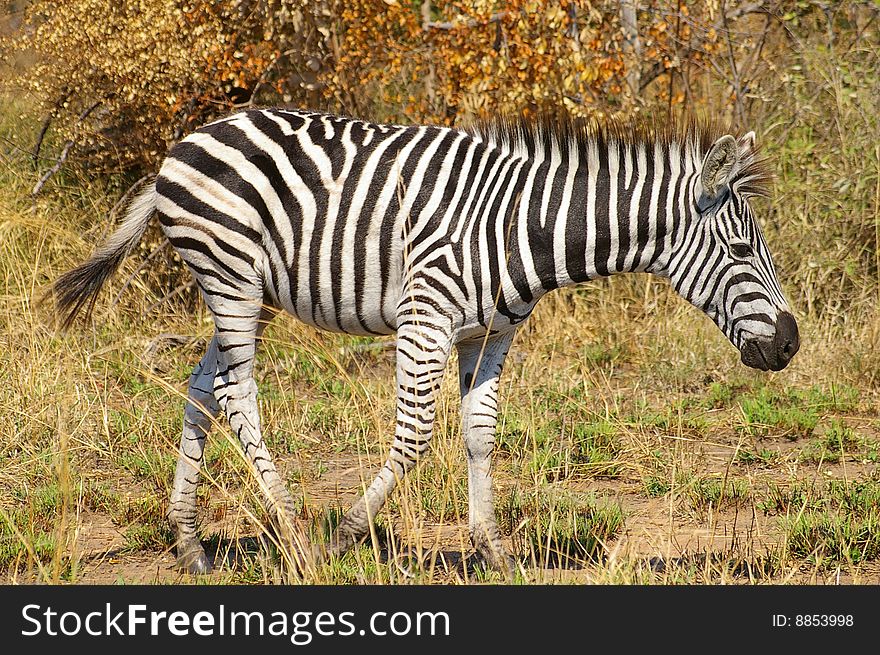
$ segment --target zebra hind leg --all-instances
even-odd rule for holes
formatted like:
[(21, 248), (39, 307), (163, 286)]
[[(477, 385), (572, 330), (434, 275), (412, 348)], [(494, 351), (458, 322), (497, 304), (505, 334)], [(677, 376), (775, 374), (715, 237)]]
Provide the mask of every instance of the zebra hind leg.
[(218, 367), (214, 381), (214, 395), (225, 414), (232, 430), (237, 436), (264, 495), (266, 509), (277, 530), (283, 558), (290, 563), (295, 574), (302, 575), (311, 565), (311, 548), (305, 533), (297, 518), (297, 507), (283, 479), (278, 472), (261, 434), (256, 382), (253, 377), (256, 346), (267, 315), (260, 302), (244, 299), (231, 304), (227, 293), (221, 312), (214, 311), (218, 357)]
[(194, 574), (211, 573), (212, 566), (199, 540), (196, 523), (197, 511), (196, 494), (203, 460), (205, 441), (213, 422), (220, 410), (213, 393), (213, 385), (217, 367), (217, 340), (212, 340), (205, 355), (193, 371), (189, 382), (188, 397), (183, 420), (183, 432), (170, 502), (168, 517), (176, 536), (177, 565), (182, 571)]

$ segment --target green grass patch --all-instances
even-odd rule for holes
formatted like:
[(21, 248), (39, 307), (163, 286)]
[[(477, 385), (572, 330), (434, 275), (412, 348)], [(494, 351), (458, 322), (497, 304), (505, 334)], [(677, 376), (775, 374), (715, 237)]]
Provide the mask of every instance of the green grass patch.
[(34, 559), (45, 563), (55, 555), (57, 547), (57, 536), (56, 525), (60, 517), (62, 501), (62, 491), (55, 483), (37, 487), (27, 492), (21, 491), (13, 495), (14, 506), (6, 508), (0, 518), (0, 566), (7, 566), (17, 562), (22, 563)]
[(858, 390), (851, 387), (832, 385), (828, 390), (815, 385), (806, 389), (793, 389), (779, 390), (764, 386), (740, 397), (739, 402), (742, 417), (739, 429), (751, 437), (783, 436), (792, 440), (812, 436), (823, 417), (830, 413), (852, 411), (858, 404)]
[(779, 452), (764, 448), (757, 448), (755, 449), (743, 448), (738, 450), (735, 458), (735, 462), (740, 464), (764, 466), (767, 467), (773, 466), (780, 458)]
[(862, 438), (850, 427), (837, 420), (832, 420), (827, 430), (820, 436), (812, 440), (802, 451), (799, 458), (801, 462), (817, 464), (828, 463), (838, 463), (847, 456), (861, 456), (865, 458), (869, 456), (871, 445), (866, 440)]
[(643, 484), (646, 495), (650, 497), (661, 497), (667, 494), (671, 490), (671, 486), (668, 480), (655, 476), (651, 476), (643, 479)]
[(825, 569), (840, 564), (856, 564), (880, 557), (880, 484), (873, 480), (861, 480), (856, 482), (830, 481), (823, 485), (799, 483), (787, 487), (772, 485), (766, 498), (756, 505), (767, 514), (778, 514), (785, 534), (785, 544), (789, 554), (808, 560)]
[(509, 456), (522, 464), (523, 473), (541, 483), (565, 480), (577, 476), (614, 478), (620, 475), (619, 457), (621, 449), (617, 435), (618, 429), (614, 414), (602, 415), (590, 411), (583, 396), (583, 390), (579, 388), (568, 391), (545, 389), (535, 394), (531, 407), (508, 405), (500, 417), (496, 440), (496, 449), (499, 454)]
[(573, 425), (568, 430), (556, 421), (533, 433), (535, 441), (534, 450), (526, 459), (526, 472), (540, 483), (560, 481), (579, 476), (614, 478), (619, 477), (621, 468), (617, 459), (620, 452), (620, 447), (615, 437), (617, 428), (607, 419), (599, 419), (586, 423)]
[(431, 520), (437, 522), (457, 522), (467, 518), (468, 506), (467, 471), (462, 467), (452, 467), (433, 458), (421, 463), (416, 470), (409, 474), (404, 484), (410, 486), (423, 513)]
[(585, 365), (591, 368), (608, 367), (624, 357), (626, 352), (624, 346), (617, 344), (609, 346), (602, 344), (587, 344), (582, 348), (581, 355), (581, 359)]
[(174, 533), (167, 521), (155, 523), (140, 523), (136, 522), (128, 525), (125, 530), (124, 535), (125, 544), (122, 550), (130, 552), (135, 552), (149, 550), (162, 550), (172, 547), (175, 541)]
[(632, 414), (627, 422), (635, 429), (647, 429), (666, 434), (687, 434), (701, 435), (708, 429), (709, 424), (703, 411), (692, 411), (688, 406), (688, 402), (682, 401), (667, 406), (659, 410), (646, 408)]
[(697, 476), (691, 477), (679, 476), (680, 492), (690, 508), (703, 515), (711, 509), (729, 508), (742, 506), (747, 503), (750, 496), (750, 488), (748, 483), (745, 479), (731, 478), (725, 480), (709, 476)]
[(619, 505), (608, 500), (601, 500), (590, 494), (582, 495), (553, 492), (549, 493), (538, 491), (526, 494), (516, 488), (504, 498), (497, 508), (499, 524), (503, 532), (512, 535), (516, 555), (529, 559), (537, 564), (595, 560), (601, 556), (605, 544), (620, 532), (624, 524), (624, 514)]

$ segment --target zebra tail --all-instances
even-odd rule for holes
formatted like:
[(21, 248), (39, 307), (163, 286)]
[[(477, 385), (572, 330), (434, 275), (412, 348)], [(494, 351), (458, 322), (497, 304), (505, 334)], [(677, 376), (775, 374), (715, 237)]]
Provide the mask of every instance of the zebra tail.
[(155, 178), (132, 200), (127, 209), (125, 218), (120, 227), (97, 249), (87, 261), (60, 276), (52, 285), (50, 292), (55, 298), (56, 310), (64, 329), (68, 328), (84, 308), (87, 319), (91, 314), (100, 290), (126, 257), (131, 253), (140, 241), (155, 210), (156, 205)]

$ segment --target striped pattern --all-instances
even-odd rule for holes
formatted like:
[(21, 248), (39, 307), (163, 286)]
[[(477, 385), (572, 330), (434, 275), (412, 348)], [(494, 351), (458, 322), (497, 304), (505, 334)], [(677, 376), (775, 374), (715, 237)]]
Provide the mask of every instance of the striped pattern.
[(766, 176), (751, 133), (737, 141), (708, 125), (660, 128), (614, 124), (595, 127), (566, 120), (498, 121), (463, 130), (429, 126), (393, 126), (304, 111), (265, 109), (240, 113), (202, 127), (172, 147), (154, 182), (139, 199), (121, 237), (58, 283), (60, 307), (77, 309), (90, 298), (146, 225), (142, 205), (152, 202), (166, 235), (191, 269), (216, 322), (216, 335), (192, 378), (170, 516), (177, 529), (180, 565), (197, 572), (210, 568), (195, 532), (195, 492), (210, 420), (223, 409), (265, 488), (269, 508), (293, 543), (299, 566), (307, 565), (309, 551), (292, 517), (293, 503), (262, 440), (252, 371), (256, 344), (273, 306), (319, 328), (361, 335), (397, 334), (397, 415), (395, 437), (387, 461), (362, 499), (349, 510), (327, 548), (339, 553), (361, 538), (394, 486), (430, 445), (434, 416), (434, 394), (454, 345), (459, 349), (463, 432), (468, 450), (470, 525), (474, 545), (495, 567), (510, 568), (492, 511), (490, 462), (496, 423), (498, 378), (515, 329), (547, 291), (620, 272), (645, 271), (670, 278), (677, 292), (707, 313), (742, 354), (743, 362), (761, 368), (782, 368), (797, 349), (797, 337), (765, 243), (748, 204), (748, 196), (764, 191)]

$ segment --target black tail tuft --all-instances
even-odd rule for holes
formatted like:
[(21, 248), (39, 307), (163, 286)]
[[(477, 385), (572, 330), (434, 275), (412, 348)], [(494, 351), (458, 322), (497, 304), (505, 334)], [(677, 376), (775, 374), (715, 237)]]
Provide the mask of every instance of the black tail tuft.
[(99, 292), (103, 286), (123, 261), (133, 250), (142, 237), (148, 223), (155, 210), (155, 181), (151, 181), (143, 191), (132, 201), (127, 210), (126, 217), (119, 229), (101, 246), (97, 249), (89, 260), (61, 276), (53, 283), (50, 293), (55, 299), (57, 313), (64, 329), (68, 328), (80, 312), (85, 308), (87, 316), (91, 315)]
[(125, 253), (115, 253), (104, 257), (94, 257), (59, 277), (52, 285), (51, 292), (55, 299), (56, 311), (60, 319), (63, 329), (67, 330), (84, 308), (87, 320), (91, 315), (98, 295), (103, 286), (116, 270), (124, 258)]

